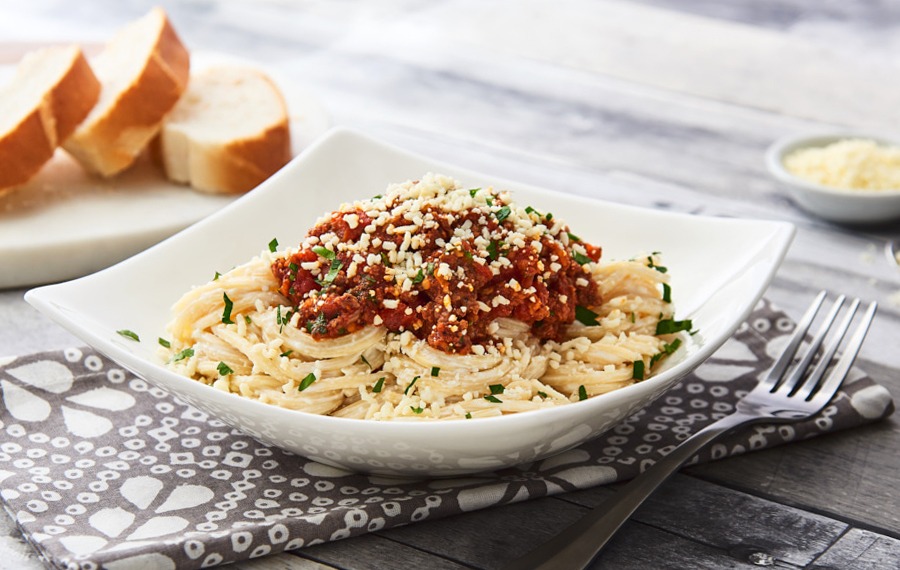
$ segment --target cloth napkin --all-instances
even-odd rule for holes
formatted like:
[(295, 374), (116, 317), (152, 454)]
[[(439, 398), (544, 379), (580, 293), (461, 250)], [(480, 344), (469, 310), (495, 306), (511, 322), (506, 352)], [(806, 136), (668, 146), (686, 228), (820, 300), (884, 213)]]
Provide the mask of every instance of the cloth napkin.
[[(201, 568), (242, 560), (400, 525), (632, 478), (699, 428), (733, 411), (734, 404), (773, 363), (795, 323), (764, 301), (715, 356), (646, 408), (597, 439), (556, 456), (517, 467), (470, 477), (417, 481), (355, 474), (319, 464), (258, 442), (129, 373), (86, 347), (13, 358), (0, 363), (3, 405), (0, 409), (0, 498), (26, 538), (50, 566), (71, 569), (151, 567)], [(855, 368), (841, 393), (817, 417), (801, 423), (775, 426), (760, 425), (747, 428), (707, 448), (695, 461), (707, 461), (856, 426), (890, 416), (894, 409), (889, 392)]]

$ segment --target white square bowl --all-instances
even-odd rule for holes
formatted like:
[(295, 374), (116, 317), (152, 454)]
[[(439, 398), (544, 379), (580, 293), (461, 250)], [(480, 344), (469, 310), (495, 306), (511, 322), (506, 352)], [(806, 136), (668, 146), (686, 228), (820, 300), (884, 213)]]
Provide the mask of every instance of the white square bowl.
[[(654, 399), (710, 356), (739, 326), (762, 295), (785, 254), (794, 233), (793, 225), (779, 222), (701, 217), (654, 211), (555, 193), (478, 173), (405, 152), (345, 129), (335, 129), (260, 187), (216, 213), (159, 244), (112, 267), (81, 279), (31, 290), (25, 296), (29, 303), (102, 353), (138, 375), (262, 441), (321, 462), (358, 471), (391, 475), (446, 476), (496, 469), (546, 457), (596, 437)], [(381, 422), (321, 416), (290, 410), (225, 393), (169, 371), (157, 354), (157, 337), (164, 336), (172, 305), (183, 293), (261, 252), (274, 237), (284, 246), (298, 244), (321, 214), (335, 210), (340, 203), (380, 193), (390, 183), (419, 178), (428, 171), (450, 175), (466, 185), (510, 189), (516, 202), (551, 211), (588, 242), (602, 246), (604, 259), (622, 259), (659, 250), (669, 271), (678, 319), (691, 318), (697, 330), (655, 376), (634, 385), (568, 405), (494, 418), (436, 422)], [(135, 342), (115, 333), (122, 328), (137, 332), (142, 342)]]

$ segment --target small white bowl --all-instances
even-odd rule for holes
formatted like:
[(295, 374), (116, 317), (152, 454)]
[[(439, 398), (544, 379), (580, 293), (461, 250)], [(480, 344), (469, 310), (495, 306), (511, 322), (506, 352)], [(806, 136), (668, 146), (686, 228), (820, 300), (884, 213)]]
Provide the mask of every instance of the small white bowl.
[(841, 140), (852, 139), (863, 139), (875, 141), (880, 144), (900, 147), (900, 141), (894, 141), (881, 136), (850, 132), (828, 134), (789, 136), (778, 140), (769, 147), (765, 156), (766, 165), (771, 174), (779, 181), (802, 208), (824, 219), (839, 223), (856, 224), (882, 223), (900, 219), (900, 189), (872, 190), (852, 190), (829, 187), (797, 177), (784, 167), (784, 158), (798, 149), (823, 147)]

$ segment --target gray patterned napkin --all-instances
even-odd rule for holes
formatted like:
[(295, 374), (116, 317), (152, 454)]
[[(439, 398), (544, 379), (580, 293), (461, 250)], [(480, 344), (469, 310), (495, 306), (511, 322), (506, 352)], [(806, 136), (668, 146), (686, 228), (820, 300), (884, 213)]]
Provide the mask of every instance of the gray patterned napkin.
[[(733, 403), (749, 389), (777, 355), (794, 323), (786, 316), (763, 302), (736, 334), (711, 359), (657, 401), (592, 442), (544, 460), (478, 476), (426, 481), (402, 480), (348, 473), (262, 444), (134, 376), (89, 349), (72, 349), (9, 359), (0, 363), (0, 498), (24, 534), (50, 566), (71, 569), (154, 567), (198, 568), (233, 562), (409, 523), (631, 478), (702, 426), (733, 411)], [(697, 460), (705, 461), (771, 446), (881, 419), (894, 412), (889, 392), (855, 369), (844, 390), (818, 417), (800, 424), (752, 427), (708, 448)]]

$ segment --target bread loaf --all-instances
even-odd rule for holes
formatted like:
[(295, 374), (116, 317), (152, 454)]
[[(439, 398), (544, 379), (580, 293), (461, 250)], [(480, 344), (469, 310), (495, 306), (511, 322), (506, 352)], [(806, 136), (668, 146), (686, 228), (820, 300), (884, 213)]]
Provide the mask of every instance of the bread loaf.
[(78, 46), (57, 46), (43, 49), (26, 55), (18, 66), (12, 82), (0, 94), (0, 191), (23, 184), (39, 171), (42, 165), (52, 158), (57, 146), (67, 139), (76, 127), (87, 115), (98, 100), (100, 84)]
[(166, 114), (170, 112), (185, 89), (189, 74), (189, 54), (170, 24), (162, 8), (155, 8), (146, 15), (122, 28), (91, 64), (102, 85), (99, 101), (64, 146), (86, 169), (104, 176), (112, 176), (130, 166), (158, 131)]
[(174, 181), (189, 184), (198, 190), (214, 193), (241, 193), (252, 189), (287, 163), (292, 158), (288, 115), (283, 97), (276, 85), (264, 74), (251, 68), (236, 66), (219, 66), (192, 74), (187, 91), (165, 122), (156, 143), (156, 151), (169, 178)]

